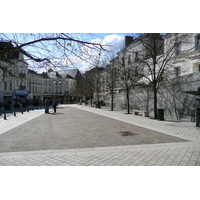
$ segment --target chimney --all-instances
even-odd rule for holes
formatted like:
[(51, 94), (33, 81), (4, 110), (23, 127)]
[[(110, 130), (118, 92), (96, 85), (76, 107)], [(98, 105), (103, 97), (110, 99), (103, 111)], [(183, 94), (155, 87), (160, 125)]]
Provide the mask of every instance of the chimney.
[(126, 47), (133, 42), (133, 37), (131, 36), (125, 36), (125, 47)]

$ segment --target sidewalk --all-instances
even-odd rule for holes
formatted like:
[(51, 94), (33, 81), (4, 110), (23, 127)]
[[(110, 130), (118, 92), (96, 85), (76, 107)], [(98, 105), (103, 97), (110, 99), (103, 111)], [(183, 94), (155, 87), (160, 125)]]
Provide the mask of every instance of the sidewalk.
[[(4, 166), (50, 166), (48, 165), (57, 166), (102, 166), (176, 166), (200, 166), (200, 127), (195, 127), (195, 123), (187, 122), (159, 121), (140, 116), (128, 115), (118, 111), (113, 111), (113, 112), (103, 109), (98, 109), (87, 106), (73, 104), (75, 105), (61, 105), (68, 107), (68, 106), (73, 107), (114, 119), (163, 133), (181, 138), (189, 141), (190, 142), (167, 143), (137, 145), (91, 148), (77, 149), (55, 150), (33, 151), (20, 152), (0, 153), (0, 165)], [(0, 135), (24, 123), (44, 114), (44, 110), (35, 110), (28, 113), (21, 114), (16, 117), (11, 116), (6, 120), (0, 119)]]

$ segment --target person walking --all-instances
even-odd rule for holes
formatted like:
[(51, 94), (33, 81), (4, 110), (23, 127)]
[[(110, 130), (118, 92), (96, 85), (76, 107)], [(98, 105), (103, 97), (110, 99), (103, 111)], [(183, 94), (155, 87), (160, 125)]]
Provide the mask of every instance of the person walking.
[(52, 105), (52, 106), (54, 110), (54, 115), (56, 113), (57, 101), (54, 101)]

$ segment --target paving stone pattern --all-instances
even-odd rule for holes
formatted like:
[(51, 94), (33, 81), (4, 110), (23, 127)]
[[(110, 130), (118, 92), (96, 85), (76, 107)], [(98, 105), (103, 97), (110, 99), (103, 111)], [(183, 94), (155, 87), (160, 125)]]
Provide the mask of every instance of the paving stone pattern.
[[(76, 118), (81, 111), (88, 111), (83, 113), (87, 113), (86, 116), (94, 116), (100, 119), (108, 121), (110, 124), (111, 120), (115, 129), (122, 128), (120, 132), (132, 132), (137, 134), (137, 131), (133, 130), (132, 128), (141, 128), (141, 135), (143, 130), (150, 131), (152, 135), (157, 134), (154, 139), (161, 135), (168, 141), (154, 142), (151, 138), (151, 142), (147, 143), (142, 142), (133, 144), (126, 143), (126, 145), (122, 144), (114, 145), (113, 146), (109, 145), (101, 147), (97, 146), (83, 148), (79, 146), (72, 148), (61, 149), (51, 148), (44, 150), (39, 149), (10, 152), (4, 152), (0, 153), (0, 165), (3, 166), (200, 166), (200, 141), (199, 139), (200, 131), (199, 127), (195, 127), (195, 123), (187, 122), (159, 121), (139, 116), (129, 115), (117, 111), (113, 112), (103, 109), (99, 109), (78, 105), (68, 105), (63, 107), (58, 111), (64, 113), (56, 116), (51, 115), (47, 116), (40, 110), (28, 113), (27, 114), (27, 119), (26, 123), (20, 122), (21, 116), (18, 119), (19, 126), (15, 122), (16, 128), (9, 127), (8, 124), (15, 118), (11, 116), (6, 122), (2, 120), (0, 122), (0, 127), (6, 123), (8, 129), (4, 128), (4, 132), (0, 129), (0, 143), (4, 137), (8, 139), (12, 136), (20, 137), (20, 133), (27, 131), (27, 124), (34, 122), (37, 126), (38, 120), (45, 117), (48, 122), (51, 117), (65, 117), (65, 111), (76, 112), (75, 116)], [(121, 137), (130, 138), (136, 136), (136, 135), (123, 136), (115, 133), (115, 137)], [(122, 126), (122, 123), (131, 127), (125, 130)], [(81, 127), (73, 127), (77, 131), (81, 131)], [(18, 130), (16, 135), (12, 135), (14, 130)], [(99, 130), (103, 129), (102, 124), (98, 126)], [(110, 135), (111, 129), (105, 133)], [(87, 121), (79, 118), (79, 121), (83, 120), (83, 123)], [(51, 130), (55, 129), (53, 124), (52, 124)], [(119, 122), (119, 126), (115, 125)], [(62, 135), (60, 130), (60, 138)], [(90, 130), (92, 134), (94, 132)], [(30, 137), (27, 134), (26, 137)], [(83, 138), (81, 140), (83, 143)]]

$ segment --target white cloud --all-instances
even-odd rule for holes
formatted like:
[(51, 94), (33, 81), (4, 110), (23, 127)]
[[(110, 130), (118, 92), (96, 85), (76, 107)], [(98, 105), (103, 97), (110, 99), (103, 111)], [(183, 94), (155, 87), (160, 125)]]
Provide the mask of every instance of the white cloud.
[(94, 39), (90, 42), (94, 42), (99, 43), (103, 45), (109, 45), (109, 46), (105, 48), (108, 50), (119, 51), (120, 48), (121, 50), (124, 46), (124, 36), (117, 34), (112, 34), (105, 36), (103, 39), (99, 38)]
[[(53, 63), (59, 67), (60, 66), (74, 67), (78, 68), (81, 72), (84, 72), (91, 68), (93, 62), (94, 63), (99, 59), (99, 55), (100, 51), (95, 49), (91, 49), (88, 47), (85, 46), (81, 48), (81, 52), (82, 51), (86, 52), (82, 54), (83, 59), (80, 59), (80, 57), (76, 57), (75, 55), (72, 55), (67, 58), (60, 59), (56, 59), (52, 60)], [(98, 37), (89, 41), (92, 43), (97, 43), (102, 45), (106, 45), (103, 47), (109, 52), (101, 51), (100, 61), (101, 60), (106, 60), (108, 61), (115, 57), (117, 52), (121, 50), (124, 46), (124, 36), (119, 34), (109, 34), (103, 37)]]
[[(124, 49), (124, 37), (123, 35), (115, 34), (106, 35), (106, 36), (102, 38), (99, 37), (92, 40), (90, 41), (93, 43), (98, 43), (102, 45), (106, 45), (103, 47), (109, 52), (101, 51), (101, 55), (100, 59), (109, 61), (110, 60), (117, 55), (117, 51), (118, 53), (123, 47)], [(95, 63), (95, 57), (97, 61), (98, 58), (99, 60), (99, 55), (100, 51), (96, 50), (92, 50), (87, 48), (85, 50), (89, 52), (90, 56), (93, 56), (93, 60)], [(82, 62), (82, 66), (80, 69), (81, 71), (85, 71), (89, 69), (88, 64), (90, 64), (86, 62)]]

